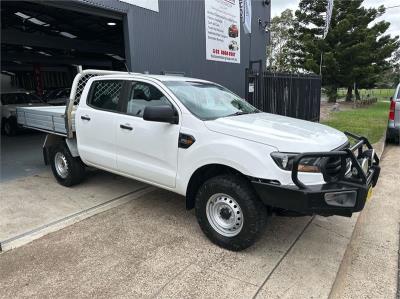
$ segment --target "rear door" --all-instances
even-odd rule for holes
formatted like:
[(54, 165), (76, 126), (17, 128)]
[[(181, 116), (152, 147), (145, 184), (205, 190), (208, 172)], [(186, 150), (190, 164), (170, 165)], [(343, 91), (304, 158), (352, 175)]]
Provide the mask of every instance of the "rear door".
[(78, 108), (75, 115), (75, 123), (77, 134), (78, 149), (80, 156), (85, 163), (99, 167), (112, 170), (116, 170), (116, 121), (117, 117), (121, 112), (121, 95), (124, 81), (120, 80), (98, 80), (93, 82), (85, 102), (79, 104)]
[(125, 114), (118, 116), (116, 137), (117, 151), (117, 163), (118, 171), (133, 177), (171, 188), (175, 186), (175, 181), (177, 169), (178, 141), (180, 128), (180, 124), (175, 124), (147, 121), (143, 120), (143, 114), (145, 107), (155, 105), (171, 105), (179, 112), (178, 108), (174, 106), (171, 100), (159, 88), (149, 81), (139, 81), (129, 82), (126, 87), (124, 110)]

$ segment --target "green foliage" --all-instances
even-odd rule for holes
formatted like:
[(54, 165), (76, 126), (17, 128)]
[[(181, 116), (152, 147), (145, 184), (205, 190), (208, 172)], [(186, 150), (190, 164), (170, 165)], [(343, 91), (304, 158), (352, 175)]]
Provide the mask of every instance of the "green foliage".
[(371, 143), (378, 142), (385, 132), (387, 124), (389, 107), (389, 103), (380, 101), (368, 107), (337, 112), (332, 113), (330, 118), (322, 123), (335, 128), (341, 131), (348, 131), (368, 138)]
[[(323, 52), (322, 76), (324, 85), (333, 90), (339, 87), (349, 87), (350, 93), (355, 82), (357, 88), (371, 88), (378, 82), (382, 73), (388, 70), (391, 66), (388, 60), (399, 46), (398, 37), (393, 38), (385, 34), (390, 24), (384, 20), (371, 25), (370, 24), (385, 12), (384, 7), (374, 8), (366, 8), (362, 6), (363, 0), (355, 0), (349, 1), (335, 0), (331, 21), (330, 29), (326, 38), (322, 39), (327, 0), (300, 0), (299, 9), (295, 12), (296, 20), (294, 26), (293, 35), (298, 42), (293, 50), (296, 55), (294, 59), (298, 68), (319, 74), (320, 59)], [(335, 100), (334, 94), (332, 94), (331, 100)]]
[(292, 51), (293, 45), (292, 46), (293, 40), (291, 34), (291, 30), (293, 30), (294, 22), (294, 18), (293, 13), (290, 9), (286, 9), (288, 10), (283, 11), (280, 16), (277, 16), (272, 19), (270, 27), (270, 41), (267, 48), (267, 68), (273, 71), (280, 72), (294, 72), (295, 70), (292, 59), (293, 55)]
[[(394, 88), (379, 88), (377, 89), (360, 89), (359, 91), (361, 99), (372, 98), (376, 98), (381, 101), (388, 101), (393, 94), (394, 96), (395, 90)], [(337, 94), (338, 98), (343, 98), (345, 97), (347, 93), (347, 89), (341, 88), (339, 88)]]

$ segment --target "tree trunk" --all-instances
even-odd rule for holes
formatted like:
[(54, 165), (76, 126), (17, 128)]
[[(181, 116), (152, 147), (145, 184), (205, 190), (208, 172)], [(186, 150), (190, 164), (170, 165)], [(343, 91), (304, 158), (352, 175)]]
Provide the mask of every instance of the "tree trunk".
[(361, 100), (360, 99), (360, 96), (358, 88), (356, 86), (355, 92), (355, 96), (357, 101)]
[(330, 86), (326, 88), (327, 98), (328, 96), (328, 102), (331, 103), (336, 103), (337, 97), (337, 87), (335, 86)]
[(354, 87), (350, 86), (347, 88), (346, 101), (349, 102), (352, 100), (352, 94), (353, 88)]

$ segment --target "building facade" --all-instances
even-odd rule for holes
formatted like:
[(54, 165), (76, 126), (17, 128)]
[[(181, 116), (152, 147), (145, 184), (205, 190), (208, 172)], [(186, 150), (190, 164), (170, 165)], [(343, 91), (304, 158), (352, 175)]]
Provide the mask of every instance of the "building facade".
[(217, 6), (222, 2), (227, 2), (234, 5), (234, 9), (238, 7), (242, 7), (238, 14), (243, 13), (243, 2), (238, 0), (129, 0), (119, 1), (97, 0), (79, 0), (83, 4), (88, 5), (88, 9), (97, 9), (108, 10), (122, 16), (124, 24), (125, 53), (127, 64), (131, 71), (138, 72), (147, 72), (156, 74), (165, 73), (176, 73), (217, 82), (231, 89), (243, 97), (245, 90), (245, 70), (249, 65), (249, 61), (261, 60), (264, 67), (266, 56), (266, 48), (268, 37), (265, 27), (270, 22), (270, 0), (251, 0), (251, 34), (246, 34), (243, 27), (243, 17), (240, 18), (239, 39), (236, 46), (240, 47), (240, 63), (236, 63), (208, 60), (206, 56), (206, 23), (207, 13), (205, 9), (206, 1), (215, 2)]

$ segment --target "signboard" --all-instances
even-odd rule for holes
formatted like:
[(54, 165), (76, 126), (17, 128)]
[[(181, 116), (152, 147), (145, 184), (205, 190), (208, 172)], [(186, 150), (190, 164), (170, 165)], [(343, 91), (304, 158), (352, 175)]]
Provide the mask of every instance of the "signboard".
[(240, 63), (240, 15), (239, 0), (205, 0), (205, 14), (206, 48), (206, 59), (208, 60), (232, 63)]
[(119, 1), (131, 4), (137, 6), (147, 9), (152, 10), (157, 12), (159, 11), (158, 0), (119, 0)]

